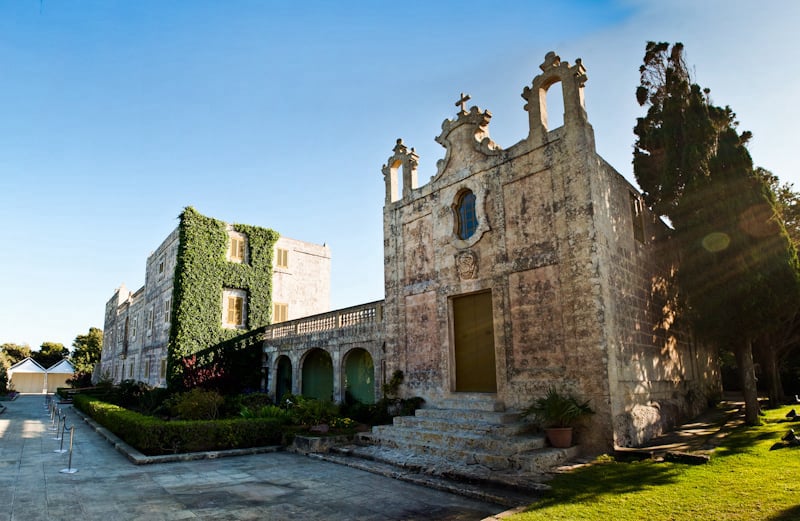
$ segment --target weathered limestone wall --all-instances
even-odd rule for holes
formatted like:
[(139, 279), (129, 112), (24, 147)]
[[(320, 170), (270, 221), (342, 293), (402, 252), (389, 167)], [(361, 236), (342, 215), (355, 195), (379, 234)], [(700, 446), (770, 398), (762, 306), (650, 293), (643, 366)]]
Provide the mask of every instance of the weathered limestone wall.
[[(709, 395), (719, 390), (719, 371), (712, 351), (693, 341), (686, 327), (682, 325), (670, 296), (673, 282), (670, 275), (677, 266), (677, 260), (666, 239), (666, 226), (642, 205), (642, 212), (638, 217), (632, 206), (640, 193), (611, 167), (601, 160), (601, 170), (595, 198), (598, 252), (603, 261), (604, 294), (607, 335), (612, 360), (609, 369), (609, 381), (612, 388), (612, 403), (615, 443), (620, 446), (636, 446), (705, 409)], [(637, 238), (633, 225), (638, 219), (643, 233)]]
[(327, 246), (314, 244), (284, 237), (280, 237), (276, 243), (275, 249), (283, 249), (288, 251), (288, 265), (284, 267), (276, 265), (273, 268), (273, 280), (272, 295), (273, 303), (283, 303), (288, 305), (288, 320), (299, 318), (325, 312), (330, 310), (330, 295), (331, 251)]
[[(161, 371), (162, 361), (166, 359), (171, 319), (171, 300), (174, 287), (174, 273), (177, 257), (179, 235), (177, 227), (148, 257), (146, 264), (145, 285), (134, 293), (130, 293), (124, 286), (118, 289), (106, 305), (103, 352), (99, 371), (95, 371), (95, 379), (108, 377), (117, 382), (126, 379), (142, 381), (154, 386), (166, 386), (165, 374)], [(127, 336), (125, 328), (126, 318), (128, 322)]]

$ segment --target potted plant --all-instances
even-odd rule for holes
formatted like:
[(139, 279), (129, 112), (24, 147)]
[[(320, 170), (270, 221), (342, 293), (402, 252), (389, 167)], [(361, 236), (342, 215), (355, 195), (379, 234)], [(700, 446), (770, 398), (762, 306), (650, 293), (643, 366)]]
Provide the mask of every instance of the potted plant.
[(573, 426), (578, 421), (594, 412), (589, 405), (589, 401), (581, 401), (575, 395), (562, 393), (554, 387), (550, 387), (545, 396), (537, 399), (529, 406), (522, 411), (522, 417), (533, 417), (544, 429), (548, 440), (553, 447), (564, 448), (571, 446)]

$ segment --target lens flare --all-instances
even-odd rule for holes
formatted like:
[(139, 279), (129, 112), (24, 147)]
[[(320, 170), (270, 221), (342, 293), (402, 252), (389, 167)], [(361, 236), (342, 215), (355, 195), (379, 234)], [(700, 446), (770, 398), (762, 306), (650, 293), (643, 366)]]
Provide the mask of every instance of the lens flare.
[(713, 253), (724, 250), (730, 245), (730, 237), (726, 234), (722, 232), (712, 232), (703, 238), (702, 243), (703, 247), (708, 251)]

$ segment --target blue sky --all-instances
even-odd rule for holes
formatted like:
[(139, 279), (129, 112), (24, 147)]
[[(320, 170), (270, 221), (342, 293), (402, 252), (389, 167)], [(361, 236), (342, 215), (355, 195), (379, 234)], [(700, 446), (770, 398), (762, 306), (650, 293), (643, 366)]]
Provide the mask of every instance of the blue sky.
[(800, 78), (795, 63), (800, 2), (719, 0), (689, 1), (463, 1), (420, 2), (129, 0), (0, 0), (0, 281), (0, 342), (28, 343), (35, 349), (46, 340), (70, 345), (75, 336), (103, 324), (104, 304), (122, 282), (134, 290), (143, 284), (146, 257), (175, 226), (185, 205), (222, 220), (270, 227), (291, 238), (329, 244), (333, 255), (332, 308), (344, 307), (383, 298), (382, 210), (384, 191), (381, 169), (399, 136), (420, 154), (419, 183), (427, 183), (444, 151), (434, 140), (444, 119), (455, 117), (458, 94), (468, 92), (472, 103), (493, 113), (490, 134), (506, 148), (527, 136), (527, 117), (520, 94), (550, 49), (572, 63), (579, 56), (587, 68), (586, 103), (600, 154), (630, 180), (634, 119), (644, 113), (633, 98), (646, 40), (683, 41), (697, 82), (710, 89), (714, 103), (732, 106), (744, 128), (755, 133), (750, 149), (756, 163), (800, 187), (800, 176), (792, 157), (800, 147), (798, 135)]

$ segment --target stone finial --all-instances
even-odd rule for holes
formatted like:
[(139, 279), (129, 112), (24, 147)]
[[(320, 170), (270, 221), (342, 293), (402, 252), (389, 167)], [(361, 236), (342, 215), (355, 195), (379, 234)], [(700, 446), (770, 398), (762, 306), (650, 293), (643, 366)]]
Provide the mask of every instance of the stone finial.
[(398, 138), (396, 141), (396, 145), (393, 149), (394, 154), (397, 155), (402, 155), (407, 153), (407, 148), (403, 143), (403, 142), (402, 138)]
[(551, 51), (546, 54), (544, 62), (539, 66), (542, 71), (546, 72), (550, 69), (559, 67), (561, 63), (560, 57), (553, 51)]

